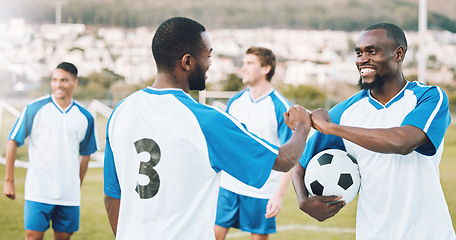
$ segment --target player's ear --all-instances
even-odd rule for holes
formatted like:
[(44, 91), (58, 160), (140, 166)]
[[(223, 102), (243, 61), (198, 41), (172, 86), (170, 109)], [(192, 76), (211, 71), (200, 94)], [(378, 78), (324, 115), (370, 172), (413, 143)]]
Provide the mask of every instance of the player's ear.
[(182, 68), (186, 71), (190, 71), (192, 67), (194, 59), (193, 61), (193, 59), (191, 55), (190, 54), (185, 54), (182, 58), (181, 60), (181, 64)]
[(403, 61), (405, 53), (404, 49), (402, 45), (398, 46), (400, 47), (397, 47), (394, 54), (395, 54), (395, 58), (397, 62), (402, 61)]
[(269, 65), (264, 66), (262, 67), (263, 75), (267, 75), (271, 70), (272, 67)]

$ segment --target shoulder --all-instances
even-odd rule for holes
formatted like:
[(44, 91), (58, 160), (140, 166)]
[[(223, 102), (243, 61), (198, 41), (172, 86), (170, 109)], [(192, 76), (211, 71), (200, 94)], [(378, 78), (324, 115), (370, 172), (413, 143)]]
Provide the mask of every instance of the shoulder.
[(334, 106), (330, 111), (330, 114), (340, 114), (350, 107), (354, 104), (368, 97), (368, 92), (365, 90), (363, 90), (343, 101)]
[(52, 101), (51, 95), (48, 95), (35, 99), (28, 104), (27, 107), (30, 108), (40, 108), (48, 103), (51, 103)]
[(288, 109), (291, 105), (287, 98), (283, 96), (280, 92), (275, 89), (271, 92), (270, 96), (276, 105), (281, 105)]
[(244, 89), (236, 93), (230, 98), (229, 99), (227, 105), (228, 103), (228, 107), (235, 101), (239, 99), (242, 95), (248, 92), (248, 91), (247, 87), (246, 89)]
[(85, 117), (90, 120), (93, 120), (93, 117), (89, 110), (81, 103), (79, 101), (75, 100), (74, 101), (73, 103)]
[(416, 95), (417, 99), (420, 99), (424, 97), (428, 97), (443, 98), (443, 99), (447, 98), (447, 96), (445, 92), (438, 86), (433, 86), (422, 83), (416, 81), (414, 82), (409, 82), (406, 88), (406, 90), (408, 90), (412, 91)]

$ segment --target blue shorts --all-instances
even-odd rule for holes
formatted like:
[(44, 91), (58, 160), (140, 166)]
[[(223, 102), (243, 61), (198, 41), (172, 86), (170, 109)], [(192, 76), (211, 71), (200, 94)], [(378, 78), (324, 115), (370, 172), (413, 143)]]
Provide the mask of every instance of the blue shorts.
[(76, 232), (79, 228), (79, 206), (69, 206), (55, 205), (37, 202), (26, 200), (24, 207), (24, 229), (29, 230), (44, 232), (48, 229), (50, 225), (50, 221), (52, 221), (52, 227), (55, 231), (60, 232), (71, 233)]
[(220, 188), (217, 206), (216, 220), (215, 224), (222, 227), (228, 228), (232, 227), (237, 228), (243, 231), (258, 234), (270, 234), (276, 232), (276, 226), (275, 217), (269, 218), (265, 218), (265, 216), (268, 199), (260, 199), (237, 194), (223, 188)]

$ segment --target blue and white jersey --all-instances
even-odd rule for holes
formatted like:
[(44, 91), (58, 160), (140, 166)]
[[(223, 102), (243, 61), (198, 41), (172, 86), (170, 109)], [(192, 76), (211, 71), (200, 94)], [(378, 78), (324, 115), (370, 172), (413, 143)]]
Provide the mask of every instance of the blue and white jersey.
[(157, 89), (148, 87), (134, 93), (121, 102), (113, 112), (108, 123), (104, 171), (104, 191), (106, 195), (121, 200), (116, 239), (214, 239), (214, 225), (221, 170), (228, 172), (247, 184), (260, 187), (266, 182), (278, 153), (277, 147), (260, 139), (246, 130), (243, 125), (233, 117), (219, 109), (198, 103), (189, 95), (178, 89)]
[(26, 176), (25, 187), (25, 199), (44, 203), (60, 205), (76, 206), (80, 206), (80, 181), (79, 172), (80, 168), (79, 155), (89, 155), (95, 152), (97, 148), (94, 125), (94, 120), (89, 111), (76, 101), (73, 101), (66, 109), (62, 109), (57, 103), (52, 94), (38, 99), (26, 106), (21, 113), (8, 138), (18, 143), (21, 147), (28, 136), (28, 144), (29, 166)]
[[(286, 98), (273, 88), (262, 96), (255, 100), (248, 88), (237, 93), (228, 101), (227, 112), (236, 118), (245, 125), (249, 131), (266, 140), (278, 146), (286, 143), (292, 134), (291, 130), (285, 123), (283, 115), (289, 108), (290, 104)], [(281, 172), (272, 170), (270, 177), (264, 186), (260, 189), (249, 186), (243, 183), (225, 172), (222, 173), (221, 183), (221, 187), (241, 195), (264, 199), (270, 199), (277, 190), (280, 180)]]
[(375, 153), (334, 135), (324, 135), (317, 132), (309, 139), (304, 154), (306, 159), (300, 162), (304, 169), (312, 156), (325, 149), (334, 148), (345, 150), (357, 159), (362, 179), (358, 202), (356, 226), (356, 239), (456, 239), (447, 204), (440, 184), (439, 165), (443, 149), (443, 138), (450, 121), (449, 105), (447, 95), (438, 87), (430, 87), (417, 82), (408, 82), (404, 88), (384, 106), (372, 97), (368, 91), (362, 91), (334, 107), (330, 112), (330, 116), (334, 123), (347, 126), (353, 126), (365, 128), (388, 128), (411, 125), (423, 130), (430, 142), (419, 147), (413, 152), (407, 155)]

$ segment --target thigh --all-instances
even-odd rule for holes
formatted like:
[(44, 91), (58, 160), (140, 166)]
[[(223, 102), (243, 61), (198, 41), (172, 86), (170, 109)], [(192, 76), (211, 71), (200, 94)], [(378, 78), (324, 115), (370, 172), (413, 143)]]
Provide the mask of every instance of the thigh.
[(220, 188), (218, 200), (217, 204), (217, 208), (216, 219), (215, 224), (222, 227), (227, 228), (234, 227), (238, 228), (239, 210), (239, 195), (223, 188)]
[(275, 217), (271, 218), (265, 218), (267, 204), (269, 200), (267, 199), (262, 199), (245, 196), (240, 196), (239, 219), (240, 223), (240, 229), (247, 232), (258, 234), (268, 234), (276, 232), (276, 228)]
[(52, 228), (57, 232), (68, 233), (72, 233), (78, 230), (79, 228), (79, 223), (80, 211), (79, 206), (68, 206), (56, 205), (54, 213), (52, 216)]
[(26, 200), (24, 206), (24, 226), (25, 230), (36, 231), (41, 232), (45, 232), (49, 227), (50, 220), (54, 210), (54, 205), (37, 202)]

